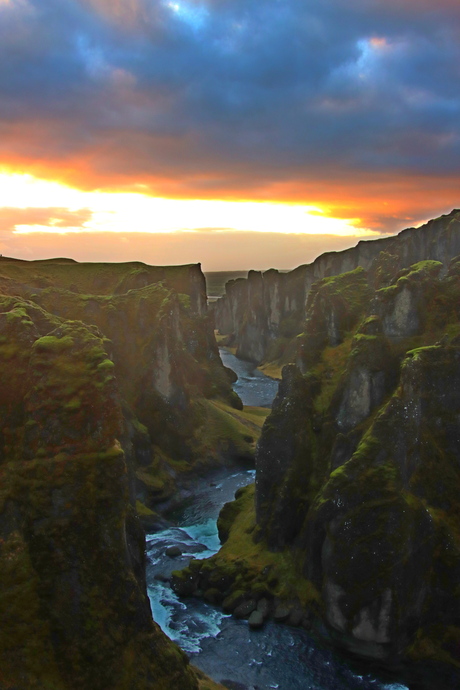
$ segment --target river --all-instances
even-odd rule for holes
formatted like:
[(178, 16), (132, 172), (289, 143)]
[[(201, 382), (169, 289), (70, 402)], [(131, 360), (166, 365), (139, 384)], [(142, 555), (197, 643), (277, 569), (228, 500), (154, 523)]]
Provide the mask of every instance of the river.
[[(306, 690), (407, 690), (405, 685), (387, 684), (368, 674), (357, 674), (334, 652), (318, 643), (304, 630), (270, 622), (261, 630), (251, 630), (246, 621), (237, 619), (198, 599), (190, 598), (179, 600), (169, 586), (168, 579), (172, 571), (186, 566), (191, 558), (207, 558), (219, 550), (216, 520), (222, 505), (233, 498), (236, 489), (254, 481), (254, 470), (233, 471), (222, 470), (203, 480), (197, 480), (192, 498), (171, 516), (175, 526), (147, 536), (147, 581), (153, 616), (166, 634), (187, 652), (192, 662), (214, 679), (235, 690), (253, 689)], [(242, 362), (225, 350), (222, 360), (240, 376), (234, 387), (245, 404), (269, 406), (276, 392), (277, 384), (259, 372), (249, 363)], [(177, 546), (182, 552), (181, 556), (169, 557), (165, 552), (170, 546)]]
[(278, 389), (278, 381), (270, 378), (266, 376), (256, 368), (255, 364), (239, 359), (227, 350), (221, 347), (220, 353), (223, 364), (233, 370), (237, 374), (238, 380), (232, 385), (235, 391), (240, 397), (244, 405), (253, 406), (270, 407)]

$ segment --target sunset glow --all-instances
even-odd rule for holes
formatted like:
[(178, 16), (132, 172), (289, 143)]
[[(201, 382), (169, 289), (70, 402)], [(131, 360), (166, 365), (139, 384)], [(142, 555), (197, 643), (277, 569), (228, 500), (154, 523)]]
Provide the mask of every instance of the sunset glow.
[(65, 254), (80, 260), (141, 260), (170, 263), (201, 261), (207, 270), (270, 267), (293, 268), (325, 251), (342, 249), (362, 239), (389, 235), (460, 206), (460, 46), (456, 29), (460, 20), (460, 4), (451, 0), (439, 0), (434, 7), (428, 0), (367, 3), (357, 0), (304, 4), (292, 0), (243, 3), (205, 0), (67, 0), (0, 0), (0, 253), (26, 259)]
[(193, 231), (226, 230), (263, 232), (319, 234), (323, 233), (342, 236), (368, 236), (374, 233), (356, 228), (352, 223), (357, 221), (323, 217), (320, 209), (306, 205), (262, 202), (207, 200), (194, 200), (155, 198), (146, 195), (127, 193), (83, 192), (61, 184), (37, 179), (29, 175), (8, 174), (2, 173), (0, 177), (0, 187), (9, 206), (23, 209), (32, 208), (67, 208), (71, 213), (83, 208), (91, 211), (91, 219), (83, 222), (80, 226), (64, 226), (51, 215), (47, 225), (18, 223), (15, 227), (14, 234), (25, 234), (35, 232), (45, 232), (61, 234), (72, 232), (135, 232), (164, 233), (182, 231)]

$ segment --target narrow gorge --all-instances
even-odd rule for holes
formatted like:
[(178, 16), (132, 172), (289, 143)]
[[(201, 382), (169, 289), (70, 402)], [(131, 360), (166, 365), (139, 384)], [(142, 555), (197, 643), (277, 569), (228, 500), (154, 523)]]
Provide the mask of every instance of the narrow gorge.
[[(203, 591), (210, 579), (219, 584), (224, 610), (244, 610), (250, 620), (271, 617), (306, 626), (333, 645), (403, 679), (410, 688), (454, 688), (460, 682), (460, 605), (457, 586), (460, 566), (459, 493), (460, 276), (458, 251), (460, 214), (456, 212), (383, 243), (388, 251), (367, 250), (365, 263), (340, 274), (340, 270), (360, 261), (358, 249), (319, 259), (316, 264), (330, 267), (309, 289), (305, 299), (288, 291), (296, 273), (307, 275), (316, 267), (306, 267), (278, 277), (285, 290), (281, 303), (305, 310), (300, 334), (284, 341), (284, 356), (293, 363), (284, 366), (279, 391), (262, 432), (256, 454), (256, 482), (222, 510), (219, 525), (223, 548), (209, 561), (191, 562), (189, 569), (177, 574), (179, 588), (184, 580)], [(221, 320), (231, 302), (240, 330), (229, 333), (227, 341), (243, 351), (247, 333), (251, 333), (252, 359), (276, 367), (268, 358), (280, 344), (279, 330), (270, 331), (267, 314), (273, 315), (273, 271), (231, 284), (215, 315), (222, 334), (229, 323)], [(239, 291), (242, 301), (228, 299)]]
[[(151, 565), (144, 538), (174, 527), (174, 518), (201, 484), (211, 496), (215, 476), (255, 468), (255, 479), (225, 504), (216, 523), (222, 547), (209, 558), (193, 558), (162, 581), (177, 596), (204, 600), (250, 626), (263, 640), (274, 620), (298, 629), (354, 661), (358, 667), (415, 690), (454, 688), (460, 683), (460, 465), (460, 211), (456, 211), (417, 228), (320, 258), (287, 274), (272, 270), (228, 283), (225, 296), (208, 308), (205, 279), (200, 266), (154, 267), (140, 263), (92, 264), (63, 259), (30, 262), (0, 257), (0, 477), (0, 690), (210, 690), (220, 686), (192, 665), (184, 652), (166, 637), (152, 617), (146, 579)], [(220, 357), (213, 327), (218, 329), (220, 342), (281, 381), (271, 410), (243, 405), (229, 360)], [(224, 677), (228, 687), (243, 687), (246, 681)], [(314, 663), (305, 650), (305, 664)]]

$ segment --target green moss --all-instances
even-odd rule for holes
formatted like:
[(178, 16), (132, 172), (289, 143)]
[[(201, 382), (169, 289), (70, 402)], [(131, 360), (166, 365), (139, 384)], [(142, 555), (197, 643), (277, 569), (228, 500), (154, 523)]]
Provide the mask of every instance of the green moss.
[(169, 476), (166, 472), (159, 469), (157, 465), (143, 469), (137, 469), (136, 474), (137, 478), (143, 482), (153, 493), (162, 493), (171, 483)]
[(377, 335), (372, 335), (361, 333), (356, 333), (353, 339), (353, 345), (359, 345), (371, 343), (371, 344), (376, 342), (379, 336)]
[(51, 352), (61, 352), (71, 348), (74, 344), (74, 340), (69, 336), (59, 337), (48, 335), (50, 336), (44, 336), (40, 338), (36, 341), (34, 346), (38, 351)]
[(113, 362), (109, 359), (105, 359), (97, 365), (97, 369), (98, 371), (107, 372), (111, 372), (114, 370), (115, 366)]
[(136, 500), (136, 511), (139, 516), (148, 516), (150, 517), (155, 515), (156, 513), (145, 505), (145, 504), (138, 500)]
[(217, 555), (203, 562), (208, 570), (217, 569), (216, 577), (230, 575), (230, 581), (238, 573), (229, 596), (236, 597), (245, 592), (255, 591), (259, 588), (283, 599), (290, 600), (297, 597), (304, 606), (318, 605), (320, 601), (319, 593), (311, 581), (299, 575), (297, 560), (298, 554), (290, 549), (286, 549), (282, 552), (274, 553), (268, 550), (265, 543), (254, 539), (255, 533), (254, 485), (250, 485), (240, 493), (235, 505), (232, 509), (232, 519), (228, 537)]
[(389, 300), (393, 299), (399, 290), (398, 284), (393, 284), (388, 286), (380, 288), (376, 293), (378, 297), (385, 300)]
[(8, 323), (12, 324), (16, 321), (21, 321), (23, 325), (33, 326), (33, 322), (30, 318), (27, 312), (24, 308), (20, 307), (15, 307), (6, 313), (6, 319)]
[(425, 353), (428, 354), (434, 351), (439, 350), (439, 346), (433, 345), (424, 346), (409, 350), (406, 353), (406, 357), (410, 359), (417, 360)]
[(340, 381), (345, 376), (349, 356), (351, 351), (352, 343), (352, 339), (350, 335), (339, 345), (335, 347), (326, 347), (322, 352), (320, 361), (310, 373), (322, 382), (319, 394), (315, 397), (314, 404), (315, 411), (319, 413), (323, 413), (329, 408), (334, 394)]
[(70, 411), (75, 411), (81, 408), (82, 402), (80, 398), (74, 397), (69, 401), (64, 404), (64, 409), (66, 409)]
[(431, 260), (424, 260), (410, 266), (410, 268), (403, 271), (401, 277), (397, 280), (403, 282), (409, 280), (417, 279), (428, 276), (434, 278), (436, 278), (443, 266), (442, 262)]
[(140, 422), (137, 418), (134, 418), (131, 420), (134, 427), (137, 432), (144, 435), (148, 435), (148, 431), (147, 427)]
[(220, 401), (197, 400), (192, 403), (192, 407), (196, 429), (195, 437), (198, 443), (199, 453), (204, 457), (218, 453), (224, 455), (228, 453), (243, 456), (252, 457), (255, 449), (255, 444), (260, 434), (262, 425), (265, 417), (270, 412), (261, 408), (237, 410)]
[(188, 310), (190, 309), (191, 305), (191, 300), (189, 295), (185, 294), (179, 294), (178, 296), (179, 302), (182, 308)]

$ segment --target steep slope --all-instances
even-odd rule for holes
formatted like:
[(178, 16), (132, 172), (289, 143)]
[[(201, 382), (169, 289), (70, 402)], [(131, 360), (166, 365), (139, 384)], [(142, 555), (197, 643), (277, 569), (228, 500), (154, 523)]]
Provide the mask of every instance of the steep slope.
[(5, 690), (171, 690), (211, 690), (220, 687), (190, 666), (185, 655), (166, 638), (152, 619), (145, 584), (145, 540), (139, 517), (146, 523), (157, 521), (156, 504), (175, 496), (189, 476), (220, 463), (253, 457), (257, 427), (239, 410), (241, 403), (231, 388), (229, 377), (220, 360), (206, 306), (205, 283), (199, 266), (159, 268), (136, 264), (81, 264), (63, 259), (35, 262), (0, 258), (0, 476), (0, 689)]
[[(254, 458), (254, 433), (242, 424), (237, 428), (233, 422), (233, 408), (241, 406), (219, 357), (210, 318), (207, 313), (205, 280), (198, 265), (175, 267), (152, 267), (141, 264), (82, 264), (62, 259), (28, 262), (2, 258), (0, 262), (0, 281), (5, 293), (22, 296), (61, 318), (74, 319), (97, 326), (107, 340), (106, 344), (122, 394), (125, 428), (121, 440), (123, 448), (136, 468), (136, 490), (144, 520), (155, 519), (154, 506), (171, 498), (190, 472), (225, 462)], [(209, 425), (210, 418), (219, 418), (222, 433), (218, 438)]]
[(281, 273), (273, 269), (265, 272), (250, 271), (247, 280), (243, 278), (226, 283), (226, 295), (215, 303), (215, 323), (220, 333), (228, 336), (227, 342), (237, 348), (237, 356), (259, 364), (276, 363), (280, 365), (293, 361), (296, 351), (295, 338), (303, 329), (308, 297), (313, 284), (325, 277), (337, 275), (361, 267), (373, 274), (377, 271), (373, 263), (382, 251), (392, 255), (391, 264), (395, 271), (422, 260), (437, 260), (447, 265), (451, 259), (460, 253), (460, 211), (454, 210), (449, 214), (430, 221), (422, 227), (403, 230), (399, 235), (378, 240), (360, 241), (356, 247), (344, 251), (324, 253), (311, 264), (300, 266), (289, 273)]
[(90, 690), (198, 688), (198, 681), (182, 652), (171, 643), (152, 620), (144, 580), (144, 537), (129, 498), (127, 464), (119, 441), (123, 433), (123, 414), (113, 365), (106, 350), (106, 341), (96, 327), (57, 318), (32, 303), (18, 298), (0, 297), (0, 409), (2, 425), (0, 437), (0, 687), (4, 690)]
[(368, 274), (361, 268), (319, 281), (310, 292), (304, 333), (298, 338), (298, 363), (285, 366), (277, 397), (263, 429), (256, 456), (256, 486), (241, 493), (220, 515), (221, 534), (225, 542), (220, 552), (207, 562), (192, 562), (188, 570), (176, 574), (176, 591), (206, 591), (207, 586), (217, 587), (219, 594), (214, 596), (227, 609), (245, 617), (257, 610), (263, 618), (270, 613), (278, 619), (308, 626), (346, 650), (403, 674), (415, 688), (456, 688), (460, 681), (460, 596), (458, 586), (460, 571), (460, 415), (460, 256), (447, 266), (431, 259), (397, 272), (384, 252)]

